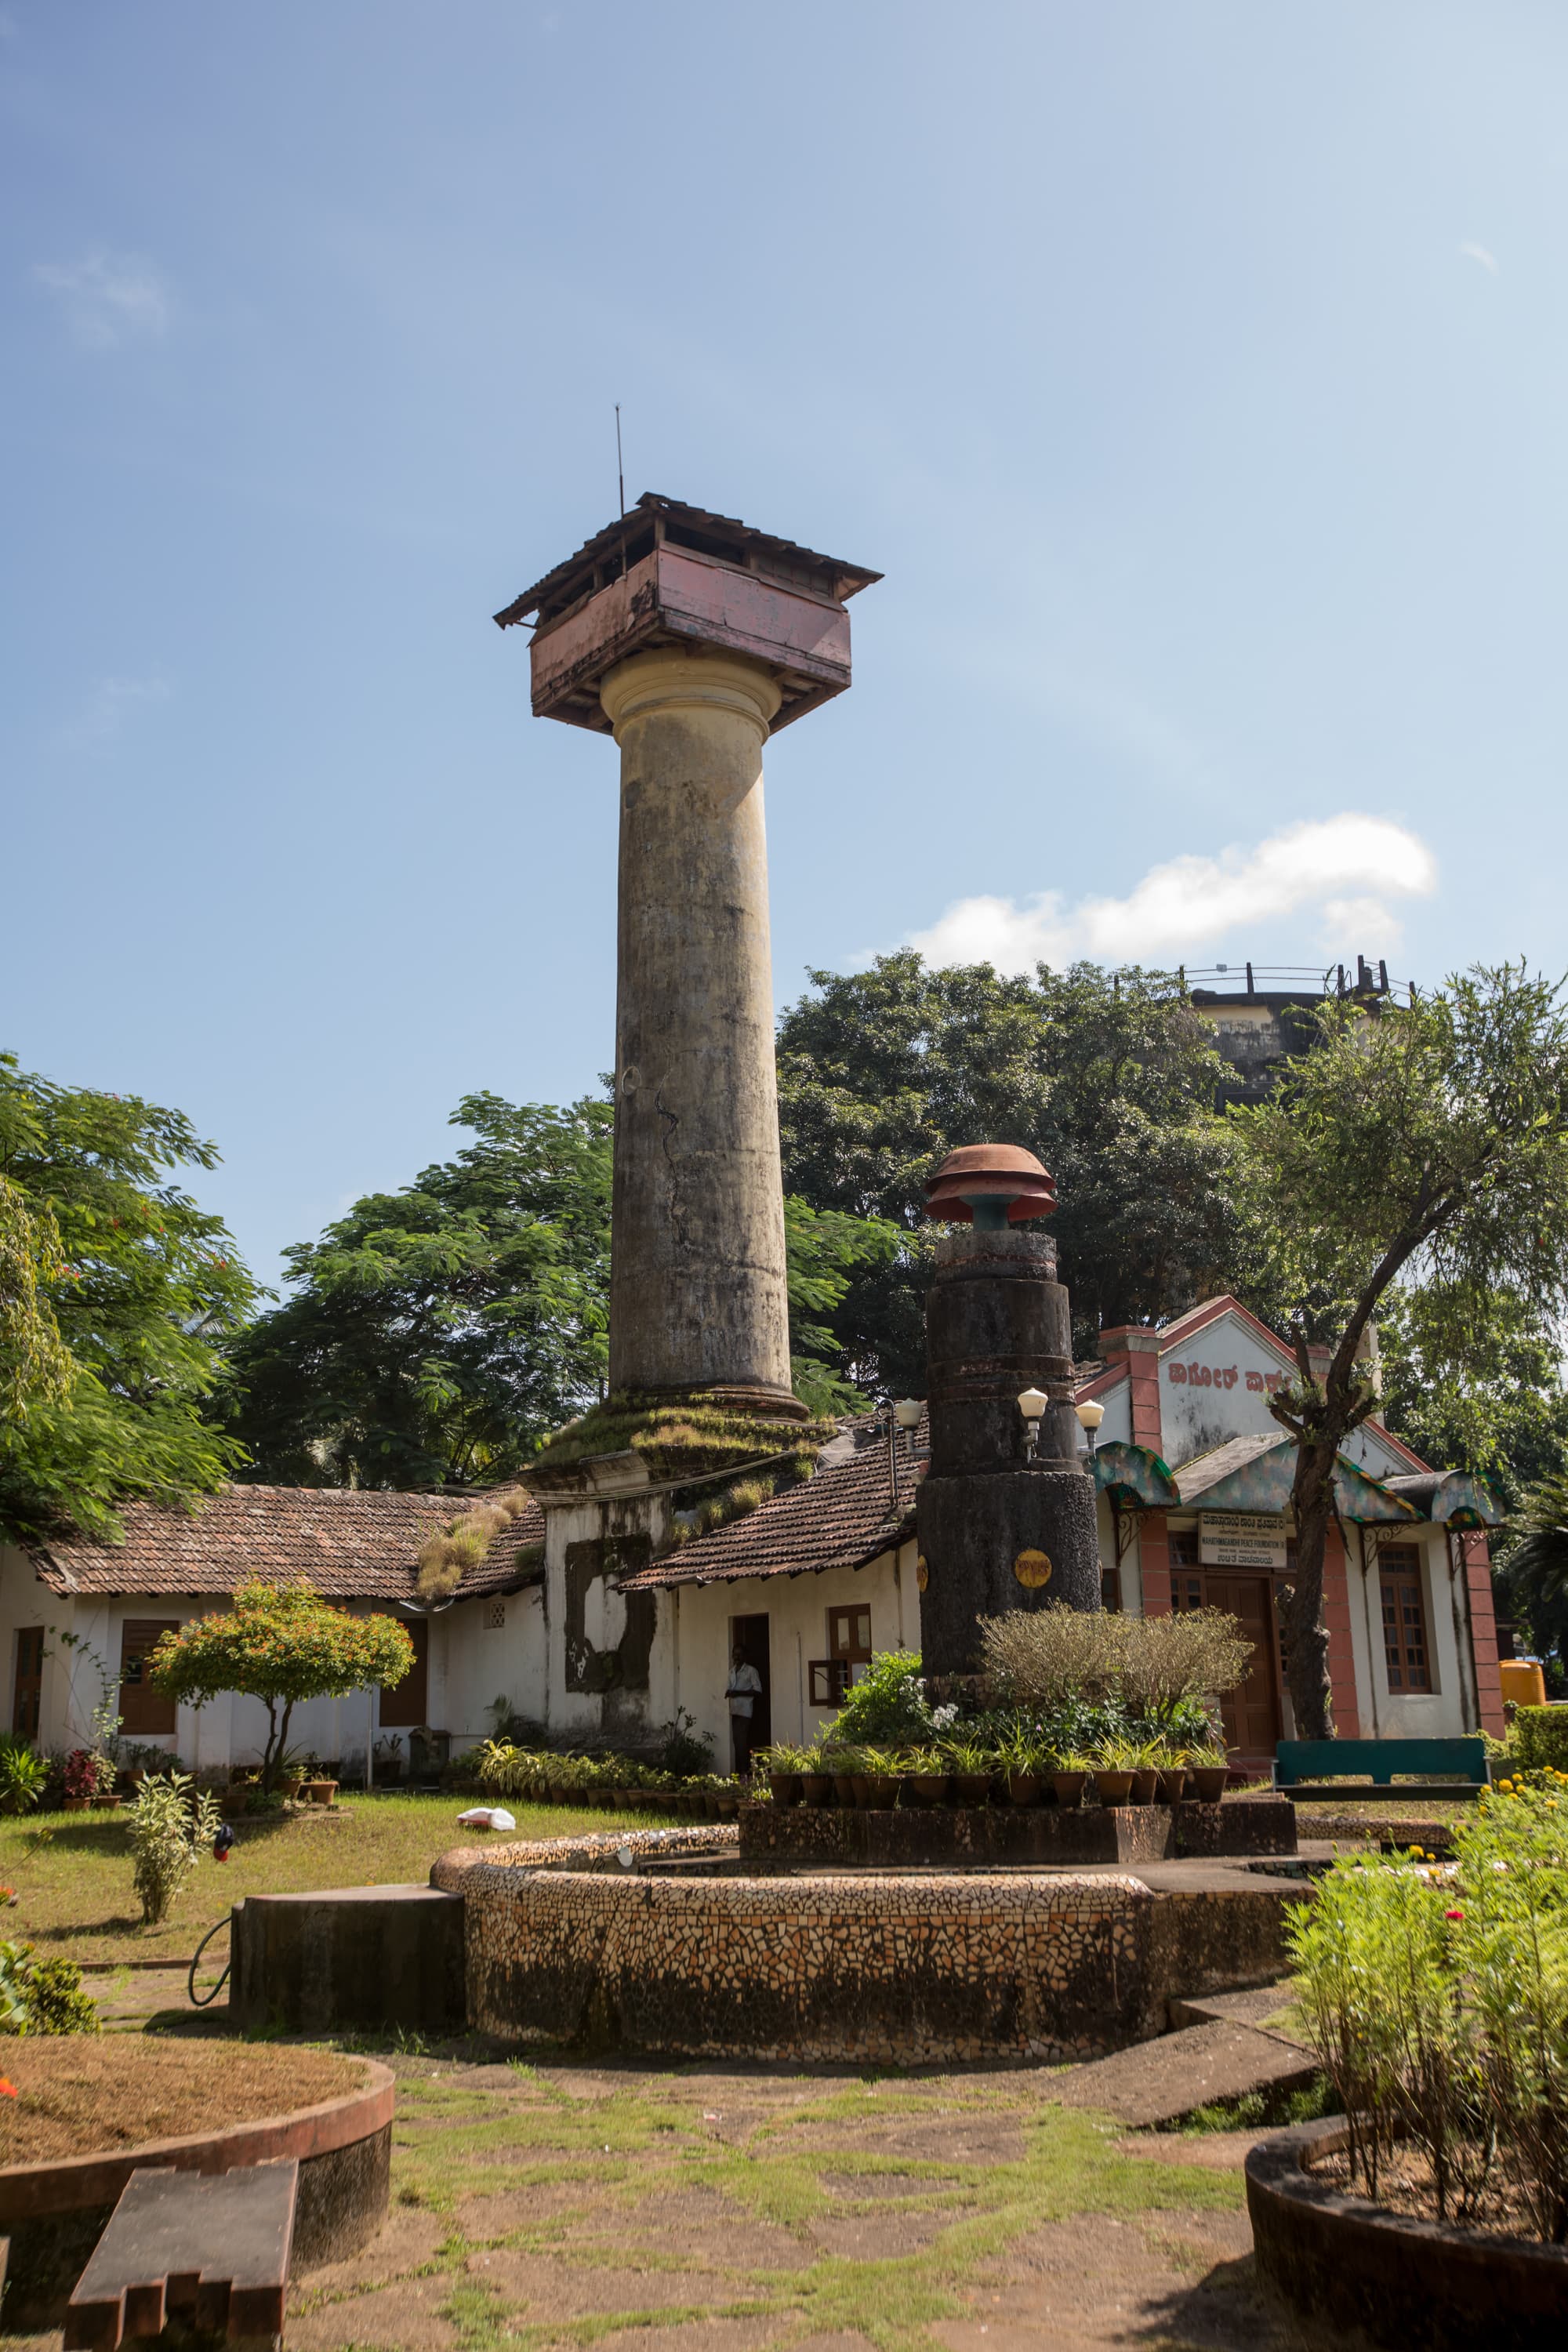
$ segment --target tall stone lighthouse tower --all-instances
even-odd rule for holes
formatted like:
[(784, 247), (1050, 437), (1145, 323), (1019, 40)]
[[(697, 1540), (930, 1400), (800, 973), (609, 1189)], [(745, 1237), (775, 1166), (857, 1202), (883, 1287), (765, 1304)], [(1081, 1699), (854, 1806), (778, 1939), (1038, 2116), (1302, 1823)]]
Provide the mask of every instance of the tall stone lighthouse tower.
[(533, 713), (613, 734), (621, 752), (615, 1151), (610, 1341), (610, 1387), (651, 1401), (698, 1399), (771, 1415), (802, 1412), (791, 1391), (763, 783), (763, 751), (768, 736), (850, 685), (848, 598), (880, 575), (658, 495), (648, 494), (495, 617), (502, 627), (532, 619), (531, 698)]

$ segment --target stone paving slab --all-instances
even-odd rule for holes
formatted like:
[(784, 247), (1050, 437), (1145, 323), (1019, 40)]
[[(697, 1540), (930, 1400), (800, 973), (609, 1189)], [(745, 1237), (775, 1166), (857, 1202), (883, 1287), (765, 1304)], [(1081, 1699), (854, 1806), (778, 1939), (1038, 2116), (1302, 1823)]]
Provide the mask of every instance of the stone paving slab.
[(1314, 2063), (1302, 2049), (1245, 2024), (1216, 2019), (1068, 2069), (1054, 2078), (1047, 2094), (1065, 2105), (1103, 2111), (1127, 2126), (1145, 2129), (1173, 2122), (1200, 2106), (1264, 2090), (1286, 2090), (1310, 2083), (1316, 2071)]

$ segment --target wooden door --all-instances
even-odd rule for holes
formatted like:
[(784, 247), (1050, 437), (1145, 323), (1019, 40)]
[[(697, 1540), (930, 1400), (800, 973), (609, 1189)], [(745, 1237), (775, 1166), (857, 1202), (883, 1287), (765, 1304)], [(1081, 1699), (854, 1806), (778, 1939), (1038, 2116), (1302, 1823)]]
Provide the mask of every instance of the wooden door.
[(414, 1664), (400, 1683), (381, 1692), (379, 1719), (382, 1728), (420, 1727), (427, 1723), (429, 1619), (424, 1617), (409, 1618), (400, 1616), (395, 1621), (412, 1638), (415, 1653)]
[(40, 1722), (44, 1628), (25, 1628), (18, 1633), (14, 1692), (12, 1732), (16, 1738), (31, 1742), (37, 1740)]
[(1247, 1759), (1271, 1759), (1282, 1732), (1276, 1670), (1276, 1641), (1269, 1580), (1261, 1576), (1208, 1571), (1203, 1577), (1205, 1605), (1226, 1612), (1239, 1621), (1242, 1636), (1253, 1644), (1246, 1679), (1239, 1688), (1221, 1699), (1226, 1742)]
[(172, 1734), (176, 1730), (176, 1700), (153, 1688), (145, 1678), (145, 1661), (163, 1632), (178, 1633), (180, 1621), (126, 1621), (122, 1622), (120, 1698), (122, 1735), (133, 1740)]
[(756, 1668), (761, 1683), (761, 1692), (753, 1700), (750, 1749), (753, 1754), (771, 1743), (771, 1685), (769, 1618), (766, 1612), (732, 1618), (731, 1622), (731, 1658), (738, 1647), (742, 1651), (744, 1663)]

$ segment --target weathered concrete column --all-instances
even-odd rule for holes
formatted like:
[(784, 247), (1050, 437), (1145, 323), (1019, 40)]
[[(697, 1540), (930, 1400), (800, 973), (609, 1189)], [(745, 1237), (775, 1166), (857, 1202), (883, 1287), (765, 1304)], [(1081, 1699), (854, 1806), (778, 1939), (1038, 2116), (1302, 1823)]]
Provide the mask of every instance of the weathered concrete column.
[(599, 697), (622, 752), (610, 1374), (611, 1389), (646, 1393), (717, 1391), (781, 1410), (792, 1406), (763, 782), (763, 747), (782, 698), (773, 676), (754, 661), (673, 648), (635, 654), (602, 679)]

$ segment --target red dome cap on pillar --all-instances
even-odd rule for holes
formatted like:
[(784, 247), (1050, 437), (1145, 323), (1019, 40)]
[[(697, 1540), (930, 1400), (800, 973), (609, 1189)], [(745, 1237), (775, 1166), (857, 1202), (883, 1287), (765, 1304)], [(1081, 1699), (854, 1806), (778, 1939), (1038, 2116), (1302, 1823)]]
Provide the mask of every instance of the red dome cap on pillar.
[(1048, 1215), (1058, 1206), (1053, 1177), (1032, 1153), (1020, 1148), (989, 1143), (963, 1148), (951, 1153), (926, 1185), (928, 1218), (974, 1223), (993, 1229)]

